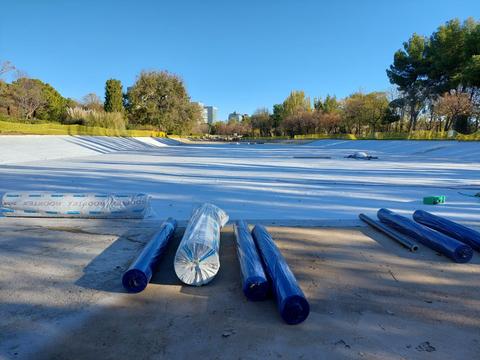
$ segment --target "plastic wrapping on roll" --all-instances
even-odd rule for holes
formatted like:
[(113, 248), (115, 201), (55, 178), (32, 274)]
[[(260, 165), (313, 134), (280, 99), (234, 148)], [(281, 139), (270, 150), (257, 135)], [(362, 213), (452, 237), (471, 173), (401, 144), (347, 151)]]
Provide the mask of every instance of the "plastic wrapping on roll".
[(195, 209), (190, 219), (182, 239), (177, 250), (174, 262), (174, 267), (177, 277), (184, 283), (189, 285), (200, 286), (208, 283), (215, 277), (219, 270), (220, 266), (219, 254), (220, 238), (220, 230), (228, 221), (228, 216), (223, 210), (212, 204), (206, 203)]
[(252, 231), (252, 235), (259, 251), (259, 253), (264, 262), (266, 271), (271, 280), (273, 289), (277, 302), (277, 306), (282, 317), (287, 324), (297, 324), (302, 322), (308, 317), (310, 309), (309, 304), (294, 275), (265, 227), (261, 225), (256, 225)]
[(1, 197), (0, 214), (9, 217), (28, 217), (79, 218), (131, 218), (135, 219), (144, 217), (150, 209), (150, 197), (145, 194), (114, 194), (92, 193), (36, 192), (7, 192)]
[(384, 223), (388, 225), (402, 233), (410, 236), (417, 240), (426, 246), (436, 251), (445, 255), (454, 261), (460, 263), (465, 263), (471, 260), (473, 255), (473, 251), (471, 247), (457, 240), (419, 224), (414, 221), (393, 212), (387, 209), (380, 209), (377, 214), (378, 218)]
[(127, 291), (137, 293), (143, 291), (150, 281), (160, 261), (177, 226), (176, 220), (172, 218), (168, 218), (161, 226), (160, 230), (154, 234), (150, 241), (145, 246), (143, 250), (129, 268), (123, 275), (122, 280), (122, 284)]
[(480, 251), (480, 233), (472, 229), (452, 221), (422, 210), (416, 210), (413, 215), (414, 220), (422, 224), (460, 241), (470, 246), (475, 250)]
[(245, 295), (249, 300), (256, 301), (264, 300), (267, 297), (269, 289), (269, 283), (263, 268), (262, 262), (258, 254), (257, 249), (247, 225), (244, 221), (237, 221), (234, 225), (234, 230), (236, 241), (237, 254), (240, 266), (242, 281), (242, 289)]

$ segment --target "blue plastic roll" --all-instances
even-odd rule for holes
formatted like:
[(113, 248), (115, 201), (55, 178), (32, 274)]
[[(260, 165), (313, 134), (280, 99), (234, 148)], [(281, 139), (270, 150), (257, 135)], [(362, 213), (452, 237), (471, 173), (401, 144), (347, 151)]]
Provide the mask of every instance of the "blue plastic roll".
[(252, 231), (252, 235), (259, 250), (260, 255), (264, 262), (266, 271), (272, 282), (272, 286), (277, 302), (277, 306), (282, 317), (287, 324), (297, 324), (302, 322), (308, 317), (310, 309), (309, 304), (294, 275), (265, 227), (261, 225), (256, 225)]
[(472, 229), (452, 221), (422, 210), (416, 210), (413, 215), (414, 220), (422, 224), (460, 241), (470, 246), (475, 250), (480, 251), (480, 233)]
[(465, 263), (470, 261), (473, 255), (473, 251), (471, 247), (457, 240), (419, 224), (407, 218), (397, 214), (387, 209), (380, 209), (377, 213), (378, 218), (384, 223), (388, 225), (402, 233), (410, 236), (417, 240), (426, 246), (438, 252), (443, 254), (458, 263)]
[(257, 251), (256, 246), (245, 221), (240, 220), (234, 223), (234, 230), (236, 241), (237, 254), (240, 266), (242, 281), (242, 290), (247, 298), (252, 301), (260, 301), (266, 299), (269, 289), (269, 283), (263, 268), (262, 262)]
[(143, 291), (150, 281), (173, 234), (177, 225), (176, 221), (172, 218), (168, 218), (161, 226), (160, 230), (154, 234), (151, 240), (149, 241), (140, 254), (123, 275), (122, 279), (122, 283), (125, 289), (130, 292), (137, 293)]

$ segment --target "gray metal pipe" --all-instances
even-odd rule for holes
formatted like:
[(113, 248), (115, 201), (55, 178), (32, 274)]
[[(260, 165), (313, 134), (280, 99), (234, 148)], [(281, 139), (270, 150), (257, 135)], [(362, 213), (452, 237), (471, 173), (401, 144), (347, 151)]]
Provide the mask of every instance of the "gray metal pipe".
[(360, 219), (379, 231), (383, 233), (397, 242), (408, 249), (412, 252), (418, 251), (418, 245), (413, 242), (406, 238), (406, 237), (378, 221), (375, 220), (362, 213), (358, 215)]

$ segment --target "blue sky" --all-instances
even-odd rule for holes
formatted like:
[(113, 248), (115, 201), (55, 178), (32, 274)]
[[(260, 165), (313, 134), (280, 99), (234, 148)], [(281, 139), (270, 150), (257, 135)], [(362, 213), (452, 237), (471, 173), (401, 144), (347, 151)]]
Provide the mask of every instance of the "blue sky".
[(392, 61), (393, 54), (413, 32), (428, 35), (445, 21), (457, 17), (463, 20), (470, 16), (480, 20), (480, 0), (474, 0), (390, 0), (336, 1), (230, 0), (120, 1), (15, 0), (3, 2), (0, 17), (0, 61), (9, 60), (32, 77), (36, 77), (51, 84), (65, 96), (78, 99), (92, 91), (103, 97), (105, 79), (118, 78), (128, 87), (142, 69), (165, 69), (182, 76), (193, 100), (217, 106), (222, 120), (232, 111), (250, 113), (259, 107), (269, 107), (282, 101), (293, 90), (305, 90), (311, 98), (334, 94), (341, 98), (357, 90), (370, 91), (391, 89), (384, 71)]

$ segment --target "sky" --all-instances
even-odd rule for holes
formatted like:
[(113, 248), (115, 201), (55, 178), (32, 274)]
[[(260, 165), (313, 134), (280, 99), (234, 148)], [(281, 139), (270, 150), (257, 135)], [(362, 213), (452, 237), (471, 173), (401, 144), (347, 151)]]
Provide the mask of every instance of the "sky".
[(192, 100), (218, 107), (219, 119), (227, 119), (229, 112), (251, 113), (260, 108), (282, 102), (292, 90), (304, 90), (312, 99), (332, 94), (342, 98), (356, 91), (391, 91), (385, 71), (392, 62), (394, 53), (414, 32), (428, 36), (441, 24), (453, 18), (465, 19), (470, 16), (480, 21), (480, 0), (365, 0), (361, 1), (349, 0), (323, 1), (319, 0), (174, 0), (168, 1), (124, 0), (70, 0), (0, 0), (0, 61), (9, 60), (30, 76), (51, 83), (63, 96), (79, 99), (91, 91), (103, 97), (105, 81), (110, 78), (120, 79), (125, 88), (132, 85), (141, 70), (167, 70), (180, 76), (184, 81)]

